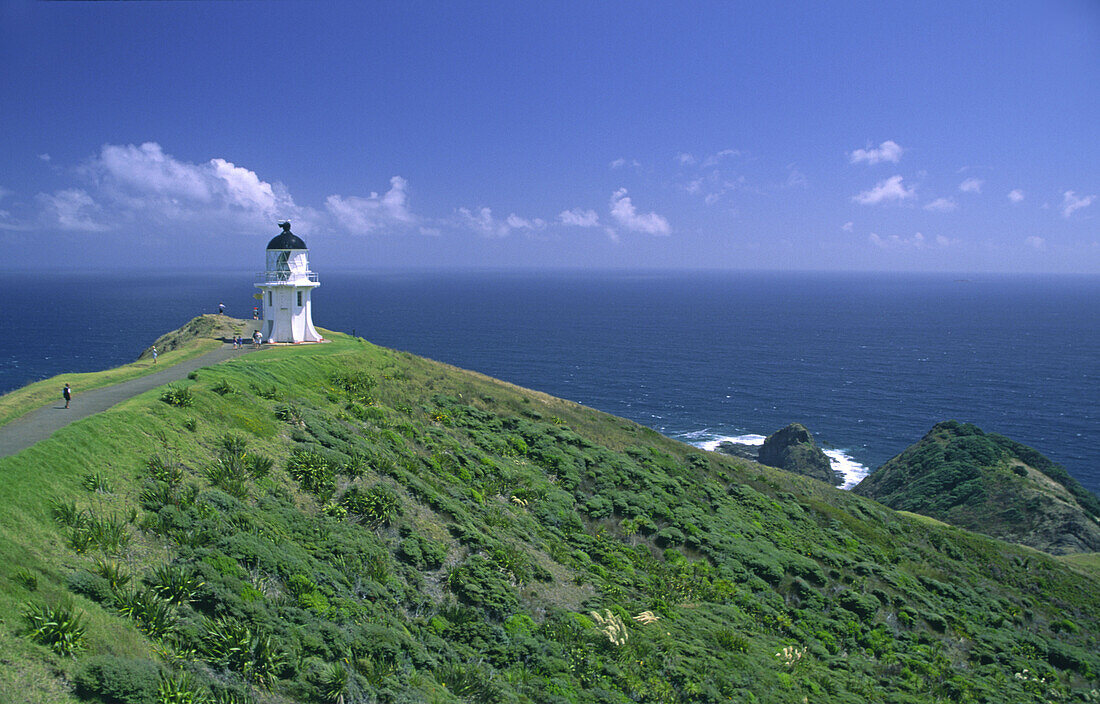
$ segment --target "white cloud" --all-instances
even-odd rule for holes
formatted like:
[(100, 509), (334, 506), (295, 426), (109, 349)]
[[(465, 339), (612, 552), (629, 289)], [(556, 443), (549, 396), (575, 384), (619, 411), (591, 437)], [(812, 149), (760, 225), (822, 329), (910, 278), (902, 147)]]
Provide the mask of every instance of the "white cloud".
[(679, 164), (684, 165), (692, 165), (696, 163), (695, 157), (689, 153), (680, 152), (675, 157)]
[(739, 156), (740, 152), (734, 149), (723, 149), (704, 158), (702, 162), (702, 167), (712, 167), (718, 164), (725, 159), (730, 157)]
[[(100, 213), (94, 223), (113, 229), (133, 228), (140, 222), (143, 229), (199, 228), (215, 232), (248, 232), (271, 227), (277, 219), (294, 219), (296, 232), (309, 232), (314, 226), (318, 214), (311, 209), (298, 207), (282, 184), (265, 182), (254, 172), (222, 158), (214, 158), (200, 164), (177, 159), (167, 153), (154, 141), (139, 145), (104, 145), (98, 154), (76, 171), (87, 183), (89, 196), (94, 198)], [(58, 213), (56, 199), (39, 198), (51, 215)], [(86, 218), (77, 218), (72, 222), (87, 222)]]
[(546, 223), (541, 219), (537, 218), (530, 220), (520, 217), (513, 212), (507, 217), (505, 221), (508, 227), (514, 230), (519, 229), (536, 230), (543, 229)]
[(276, 206), (276, 198), (271, 184), (261, 181), (254, 172), (237, 166), (223, 159), (215, 158), (210, 162), (216, 176), (223, 181), (231, 202), (247, 209), (257, 209), (266, 213), (273, 213)]
[(1071, 190), (1064, 193), (1062, 208), (1063, 217), (1068, 218), (1077, 210), (1090, 206), (1094, 201), (1096, 197), (1095, 195), (1082, 196), (1078, 197), (1074, 191)]
[(854, 228), (854, 224), (851, 220), (842, 225), (841, 230), (847, 232), (852, 232)]
[(526, 230), (533, 231), (543, 229), (546, 225), (545, 221), (537, 218), (528, 220), (513, 213), (502, 221), (495, 218), (490, 208), (484, 207), (476, 210), (461, 208), (457, 210), (460, 225), (487, 237), (506, 237), (516, 230)]
[(45, 162), (50, 162), (51, 158), (50, 154), (46, 153), (43, 153), (38, 155), (39, 159)]
[(788, 187), (805, 187), (808, 185), (808, 181), (804, 174), (803, 174), (792, 165), (788, 166), (789, 172), (787, 180), (785, 185)]
[(201, 202), (209, 202), (213, 199), (211, 172), (199, 165), (179, 161), (164, 153), (160, 145), (153, 142), (146, 142), (139, 147), (132, 145), (104, 145), (98, 158), (92, 162), (92, 168), (102, 173), (113, 186), (121, 187), (136, 194), (155, 194)]
[(1023, 191), (1019, 189), (1014, 189), (1007, 194), (1007, 198), (1013, 203), (1018, 203), (1024, 200), (1025, 197)]
[(950, 212), (957, 209), (957, 204), (953, 199), (941, 197), (934, 200), (924, 206), (924, 209), (935, 212)]
[(636, 169), (641, 168), (641, 163), (636, 160), (631, 160), (629, 161), (624, 158), (618, 158), (609, 163), (609, 168), (614, 169), (622, 168), (626, 166), (630, 166)]
[(67, 230), (94, 232), (102, 232), (108, 230), (107, 226), (96, 220), (102, 209), (87, 192), (81, 189), (65, 189), (51, 194), (39, 194), (38, 199), (44, 206), (47, 214), (54, 223), (61, 228)]
[(850, 162), (854, 164), (863, 162), (872, 165), (882, 162), (898, 163), (904, 150), (901, 146), (891, 140), (888, 140), (881, 143), (878, 148), (857, 149), (848, 154)]
[(571, 210), (562, 211), (558, 216), (559, 222), (564, 225), (588, 228), (598, 226), (599, 222), (598, 214), (592, 209), (584, 210), (579, 208), (575, 208)]
[(917, 232), (911, 237), (907, 238), (896, 235), (882, 237), (875, 233), (869, 234), (868, 241), (874, 246), (884, 249), (911, 249), (922, 250), (931, 247), (945, 248), (953, 244), (951, 240), (941, 235), (936, 236), (931, 242), (922, 232)]
[(915, 196), (915, 189), (906, 189), (902, 183), (903, 177), (898, 174), (888, 179), (880, 182), (876, 186), (853, 197), (853, 201), (865, 205), (873, 205), (891, 201), (899, 201), (906, 200)]
[(508, 234), (507, 225), (498, 222), (494, 219), (490, 208), (483, 207), (475, 211), (465, 208), (458, 208), (458, 213), (461, 223), (470, 229), (489, 237), (502, 237)]
[(611, 195), (610, 204), (610, 211), (612, 218), (627, 230), (642, 232), (657, 235), (667, 235), (671, 232), (668, 221), (662, 216), (654, 212), (638, 214), (625, 188), (621, 188)]
[(367, 234), (383, 229), (404, 228), (414, 224), (417, 219), (410, 211), (408, 205), (407, 181), (400, 176), (394, 176), (390, 179), (391, 189), (381, 195), (373, 191), (367, 197), (331, 195), (326, 200), (326, 208), (341, 226), (353, 234)]
[(1025, 239), (1025, 245), (1039, 251), (1045, 251), (1046, 247), (1046, 241), (1044, 238), (1036, 236), (1030, 236)]
[(958, 185), (958, 189), (960, 192), (969, 193), (980, 193), (984, 182), (983, 180), (972, 177), (966, 179)]

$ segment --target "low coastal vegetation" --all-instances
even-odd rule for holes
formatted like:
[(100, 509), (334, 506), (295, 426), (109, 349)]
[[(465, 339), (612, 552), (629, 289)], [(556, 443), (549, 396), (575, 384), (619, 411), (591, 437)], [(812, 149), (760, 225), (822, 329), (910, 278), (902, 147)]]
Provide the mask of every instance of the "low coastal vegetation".
[(340, 702), (759, 702), (1100, 701), (1100, 588), (1088, 565), (1070, 567), (1043, 553), (902, 513), (811, 479), (683, 445), (631, 422), (466, 371), (326, 331), (330, 344), (266, 350), (202, 370), (170, 389), (155, 390), (59, 431), (54, 437), (0, 463), (0, 650), (0, 700), (54, 702)]
[(951, 524), (1055, 554), (1100, 552), (1100, 499), (1080, 485), (1066, 470), (1031, 448), (997, 434), (987, 433), (973, 425), (950, 421), (937, 424), (922, 440), (904, 451), (863, 480), (853, 491), (873, 498), (893, 508), (927, 515)]

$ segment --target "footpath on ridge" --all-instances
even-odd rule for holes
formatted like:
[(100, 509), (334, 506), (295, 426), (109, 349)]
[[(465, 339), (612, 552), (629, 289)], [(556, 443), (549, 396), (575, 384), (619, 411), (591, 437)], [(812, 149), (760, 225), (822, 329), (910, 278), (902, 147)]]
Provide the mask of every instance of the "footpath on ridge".
[(167, 383), (184, 379), (191, 371), (227, 360), (252, 351), (253, 345), (249, 341), (240, 349), (234, 349), (232, 343), (226, 342), (221, 347), (201, 355), (167, 367), (162, 371), (84, 392), (75, 387), (70, 407), (66, 410), (59, 386), (56, 401), (29, 413), (0, 427), (0, 458), (13, 455), (49, 437), (59, 429), (76, 421), (106, 410), (123, 401)]

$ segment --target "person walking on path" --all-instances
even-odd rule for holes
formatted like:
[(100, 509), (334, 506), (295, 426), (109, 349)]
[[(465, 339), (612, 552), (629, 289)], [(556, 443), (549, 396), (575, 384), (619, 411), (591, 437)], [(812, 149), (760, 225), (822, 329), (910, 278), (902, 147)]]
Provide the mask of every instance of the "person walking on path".
[(152, 356), (153, 360), (153, 363), (156, 364), (157, 362), (158, 355), (158, 351), (154, 344), (151, 349)]
[(223, 303), (219, 303), (219, 311), (218, 311), (220, 315), (224, 315), (225, 308), (225, 304)]
[(70, 406), (71, 396), (72, 391), (70, 386), (67, 382), (62, 391), (62, 395), (65, 401), (65, 407), (67, 410)]
[(262, 336), (259, 330), (256, 330), (253, 335), (253, 342), (256, 347), (260, 346), (262, 342)]

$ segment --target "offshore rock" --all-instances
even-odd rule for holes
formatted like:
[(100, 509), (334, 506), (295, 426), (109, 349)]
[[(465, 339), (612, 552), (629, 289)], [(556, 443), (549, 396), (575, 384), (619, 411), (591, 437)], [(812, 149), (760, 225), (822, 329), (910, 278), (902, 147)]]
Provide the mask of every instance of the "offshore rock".
[(832, 469), (831, 461), (815, 443), (811, 434), (804, 426), (798, 423), (793, 423), (766, 438), (759, 451), (758, 462), (820, 480), (836, 486), (842, 483), (842, 478)]

